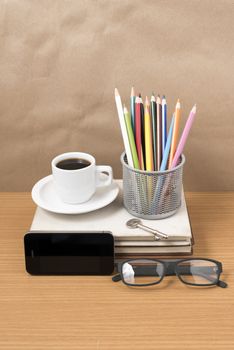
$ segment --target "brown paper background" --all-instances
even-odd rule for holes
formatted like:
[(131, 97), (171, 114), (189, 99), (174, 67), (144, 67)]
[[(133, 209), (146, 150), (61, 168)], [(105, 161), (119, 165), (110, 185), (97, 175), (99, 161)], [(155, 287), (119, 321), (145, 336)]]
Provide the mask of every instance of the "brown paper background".
[(183, 124), (193, 104), (197, 103), (197, 117), (185, 150), (187, 160), (184, 175), (185, 190), (234, 190), (234, 164), (233, 160), (234, 142), (234, 107), (233, 100), (234, 74), (233, 70), (234, 54), (233, 34), (234, 30), (234, 1), (181, 0), (177, 1), (105, 1), (9, 0), (0, 2), (0, 132), (1, 168), (0, 191), (19, 191), (30, 190), (36, 181), (50, 173), (50, 160), (59, 153), (69, 151), (84, 151), (94, 154), (98, 164), (109, 164), (113, 166), (115, 179), (121, 177), (121, 168), (119, 159), (123, 146), (113, 93), (117, 86), (127, 106), (132, 83), (144, 96), (152, 92), (166, 94), (170, 115), (179, 96), (181, 100)]

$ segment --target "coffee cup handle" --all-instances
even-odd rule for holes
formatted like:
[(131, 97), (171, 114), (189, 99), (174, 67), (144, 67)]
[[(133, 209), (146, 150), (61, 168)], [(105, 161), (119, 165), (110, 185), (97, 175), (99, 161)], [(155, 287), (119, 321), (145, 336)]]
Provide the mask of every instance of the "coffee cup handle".
[[(99, 166), (96, 166), (96, 187), (98, 187), (109, 186), (112, 182), (113, 178), (113, 174), (112, 167), (103, 165)], [(107, 176), (101, 176), (102, 173), (106, 173), (109, 175)]]

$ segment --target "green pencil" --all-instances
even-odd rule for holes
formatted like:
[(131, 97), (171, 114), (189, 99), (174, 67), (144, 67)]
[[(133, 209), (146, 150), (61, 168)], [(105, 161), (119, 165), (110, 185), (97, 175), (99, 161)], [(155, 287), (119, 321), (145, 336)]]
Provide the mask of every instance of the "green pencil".
[(130, 147), (132, 155), (134, 168), (136, 169), (140, 169), (138, 157), (136, 147), (135, 140), (132, 128), (131, 120), (130, 116), (126, 107), (124, 105), (124, 112), (125, 122), (127, 130), (128, 137), (129, 139)]

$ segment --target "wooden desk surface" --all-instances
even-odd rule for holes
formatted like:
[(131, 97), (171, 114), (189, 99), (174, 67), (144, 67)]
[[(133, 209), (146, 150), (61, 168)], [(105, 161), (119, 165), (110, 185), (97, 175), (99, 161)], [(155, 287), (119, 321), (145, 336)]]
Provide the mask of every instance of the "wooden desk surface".
[(35, 208), (28, 193), (1, 193), (0, 199), (0, 349), (30, 350), (39, 349), (52, 350), (69, 349), (103, 349), (107, 350), (124, 349), (158, 350), (169, 349), (192, 350), (211, 349), (234, 350), (234, 193), (186, 193), (195, 239), (194, 256), (214, 258), (223, 262), (224, 271), (222, 279), (230, 285), (226, 290), (218, 287), (204, 289), (184, 286), (176, 277), (168, 277), (161, 285), (146, 289), (131, 289), (120, 283), (114, 284), (109, 276), (85, 277), (74, 276), (48, 277), (37, 277), (28, 275), (25, 271), (24, 261), (23, 240), (24, 233), (29, 229)]

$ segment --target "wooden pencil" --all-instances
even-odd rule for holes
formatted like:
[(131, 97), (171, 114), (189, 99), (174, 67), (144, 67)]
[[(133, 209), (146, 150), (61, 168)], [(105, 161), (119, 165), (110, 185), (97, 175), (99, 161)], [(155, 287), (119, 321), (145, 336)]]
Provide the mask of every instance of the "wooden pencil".
[(141, 128), (141, 104), (140, 99), (137, 95), (135, 102), (135, 135), (137, 151), (140, 168), (142, 170), (144, 170), (144, 162), (142, 148)]
[(145, 138), (144, 121), (144, 106), (143, 101), (141, 95), (142, 94), (139, 94), (140, 102), (141, 119), (141, 137), (142, 151), (143, 155), (144, 167), (144, 169), (146, 165), (145, 164)]
[(162, 119), (161, 100), (159, 95), (158, 94), (156, 101), (156, 107), (157, 115), (156, 113), (157, 123), (157, 163), (156, 170), (160, 170), (161, 163), (162, 159)]
[(162, 99), (162, 158), (163, 156), (166, 145), (167, 137), (167, 104), (165, 96), (163, 96)]
[(186, 142), (191, 128), (195, 118), (196, 112), (196, 105), (194, 105), (191, 111), (187, 120), (183, 131), (179, 142), (177, 148), (172, 162), (171, 167), (172, 168), (176, 166), (182, 153)]
[(172, 137), (170, 153), (169, 158), (168, 168), (170, 169), (172, 164), (173, 160), (176, 150), (178, 139), (179, 131), (180, 117), (180, 113), (181, 107), (179, 99), (178, 99), (176, 104), (175, 113), (174, 124)]
[(160, 171), (165, 171), (167, 168), (168, 159), (170, 151), (172, 136), (174, 124), (174, 113), (173, 115), (170, 126), (167, 139), (166, 146), (163, 155), (162, 162), (160, 167)]
[(115, 98), (118, 115), (121, 129), (124, 145), (127, 158), (128, 164), (130, 167), (134, 167), (133, 162), (133, 160), (131, 152), (130, 145), (127, 132), (123, 110), (122, 102), (117, 88), (115, 88)]
[(149, 111), (150, 105), (147, 97), (146, 96), (145, 105), (144, 121), (145, 141), (145, 158), (146, 170), (148, 171), (152, 171), (154, 170), (153, 157), (152, 138), (152, 126), (150, 113)]
[(133, 160), (134, 168), (136, 169), (140, 169), (139, 164), (137, 152), (135, 142), (135, 140), (132, 128), (131, 122), (131, 118), (125, 105), (124, 108), (124, 113), (125, 121), (127, 129), (128, 137), (130, 145)]
[(152, 92), (151, 101), (151, 113), (152, 131), (152, 138), (153, 152), (154, 170), (158, 169), (157, 168), (157, 128), (156, 111), (156, 100), (154, 95)]
[(131, 96), (130, 100), (131, 104), (131, 120), (132, 128), (134, 135), (135, 138), (135, 98), (136, 98), (135, 94), (134, 87), (132, 87), (131, 92)]

